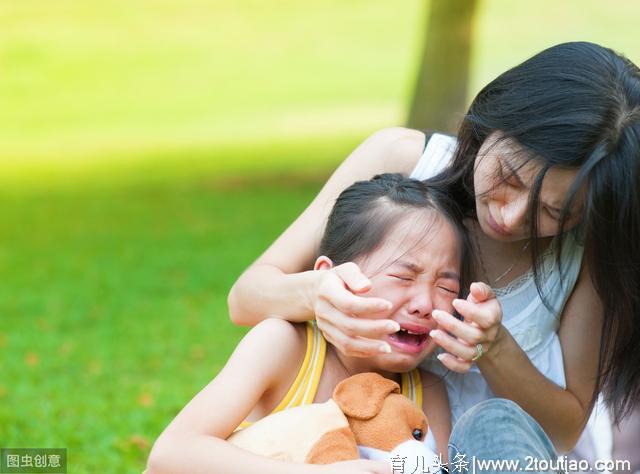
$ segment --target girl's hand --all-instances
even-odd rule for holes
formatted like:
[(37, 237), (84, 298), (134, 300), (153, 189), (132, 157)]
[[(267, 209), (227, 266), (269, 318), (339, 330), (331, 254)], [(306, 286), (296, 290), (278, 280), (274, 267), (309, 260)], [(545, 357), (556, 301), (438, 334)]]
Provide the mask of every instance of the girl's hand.
[(453, 306), (464, 319), (463, 322), (445, 311), (433, 310), (433, 316), (439, 327), (430, 333), (436, 343), (446, 351), (438, 356), (441, 362), (450, 370), (463, 373), (468, 371), (474, 362), (472, 359), (478, 355), (477, 343), (482, 345), (483, 354), (488, 353), (500, 337), (502, 326), (502, 308), (489, 285), (476, 282), (471, 284), (470, 293), (466, 300), (459, 299), (453, 300)]
[(364, 460), (353, 460), (349, 461), (343, 461), (321, 466), (317, 471), (318, 474), (392, 474), (392, 467), (390, 463), (380, 461)]
[(317, 283), (312, 296), (312, 305), (318, 325), (327, 340), (345, 355), (365, 357), (391, 351), (389, 344), (381, 339), (392, 333), (397, 332), (400, 328), (397, 322), (386, 319), (365, 319), (372, 316), (381, 317), (391, 309), (391, 303), (385, 299), (359, 296), (371, 290), (371, 283), (355, 263), (348, 262), (326, 270), (319, 270)]

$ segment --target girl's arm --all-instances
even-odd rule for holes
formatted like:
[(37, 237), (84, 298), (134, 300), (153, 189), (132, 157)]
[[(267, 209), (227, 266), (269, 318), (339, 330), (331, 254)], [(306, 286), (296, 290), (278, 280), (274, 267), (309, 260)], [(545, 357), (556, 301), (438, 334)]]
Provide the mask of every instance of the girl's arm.
[(368, 280), (354, 263), (325, 271), (309, 272), (317, 252), (326, 220), (335, 200), (341, 191), (356, 181), (371, 178), (375, 173), (398, 172), (410, 173), (421, 154), (425, 138), (422, 132), (400, 128), (391, 128), (375, 133), (359, 146), (337, 169), (315, 199), (287, 230), (272, 244), (262, 256), (241, 275), (232, 288), (228, 298), (231, 319), (237, 324), (254, 325), (268, 316), (294, 321), (310, 320), (315, 317), (328, 340), (345, 353), (373, 355), (381, 349), (381, 343), (355, 336), (380, 338), (394, 331), (389, 326), (390, 320), (364, 320), (351, 317), (383, 312), (388, 306), (384, 300), (358, 297), (354, 294), (365, 293), (371, 287)]
[(261, 400), (264, 394), (287, 383), (291, 373), (291, 360), (301, 360), (305, 347), (294, 326), (283, 321), (267, 320), (251, 330), (240, 343), (221, 372), (199, 393), (189, 402), (163, 432), (154, 445), (148, 461), (148, 474), (171, 472), (211, 472), (233, 473), (238, 472), (296, 472), (292, 467), (280, 462), (253, 455), (233, 446), (225, 440)]
[(292, 362), (302, 360), (306, 348), (305, 339), (289, 322), (278, 320), (265, 320), (250, 331), (240, 343), (219, 375), (188, 403), (164, 431), (154, 445), (148, 461), (147, 474), (176, 473), (222, 473), (227, 474), (252, 472), (271, 473), (347, 474), (353, 472), (360, 473), (389, 474), (390, 466), (384, 463), (369, 461), (351, 461), (326, 466), (304, 465), (282, 462), (253, 454), (230, 444), (225, 440), (269, 392), (283, 393), (293, 380), (300, 364)]
[[(566, 390), (549, 380), (536, 369), (506, 328), (499, 323), (495, 326), (495, 317), (483, 305), (464, 302), (455, 308), (467, 319), (472, 321), (480, 327), (475, 328), (448, 315), (438, 315), (438, 323), (460, 340), (442, 335), (439, 343), (449, 352), (445, 359), (453, 370), (456, 363), (467, 364), (476, 352), (475, 343), (485, 341), (484, 331), (497, 329), (495, 338), (486, 353), (476, 362), (495, 395), (514, 401), (538, 421), (559, 452), (566, 452), (574, 447), (588, 419), (591, 410), (596, 378), (600, 343), (602, 310), (601, 302), (592, 284), (587, 266), (584, 262), (580, 274), (573, 291), (563, 310), (559, 332), (560, 343), (562, 348), (566, 378)], [(456, 356), (465, 361), (454, 360)]]
[(441, 454), (443, 462), (448, 463), (448, 443), (451, 433), (451, 421), (450, 408), (447, 391), (444, 381), (439, 377), (428, 371), (421, 371), (422, 384), (423, 388), (423, 410), (427, 418), (429, 424), (429, 428), (433, 433), (438, 451)]
[(231, 472), (252, 470), (256, 463), (267, 469), (283, 468), (270, 460), (250, 455), (224, 441), (248, 415), (268, 391), (276, 390), (290, 378), (291, 370), (286, 367), (293, 360), (300, 360), (304, 352), (304, 345), (294, 326), (283, 321), (267, 320), (251, 330), (239, 344), (225, 366), (215, 378), (185, 406), (159, 437), (150, 453), (148, 473), (179, 472)]

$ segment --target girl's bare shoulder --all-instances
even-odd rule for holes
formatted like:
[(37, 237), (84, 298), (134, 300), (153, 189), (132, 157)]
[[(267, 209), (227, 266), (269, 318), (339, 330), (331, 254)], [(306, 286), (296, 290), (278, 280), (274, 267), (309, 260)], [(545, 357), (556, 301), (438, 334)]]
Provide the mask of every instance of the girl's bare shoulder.
[(307, 348), (307, 334), (306, 323), (293, 323), (280, 319), (272, 319), (263, 320), (251, 330), (243, 342), (251, 346), (250, 357), (245, 358), (244, 363), (249, 369), (249, 376), (256, 377), (265, 377), (265, 390), (256, 404), (249, 419), (262, 417), (271, 412), (286, 394), (296, 377), (300, 367), (304, 359)]
[(279, 354), (276, 360), (289, 363), (294, 358), (299, 355), (304, 355), (306, 348), (306, 323), (293, 323), (285, 320), (273, 318), (268, 318), (258, 324), (250, 330), (239, 345), (249, 345), (255, 348), (258, 348), (258, 352), (265, 354)]

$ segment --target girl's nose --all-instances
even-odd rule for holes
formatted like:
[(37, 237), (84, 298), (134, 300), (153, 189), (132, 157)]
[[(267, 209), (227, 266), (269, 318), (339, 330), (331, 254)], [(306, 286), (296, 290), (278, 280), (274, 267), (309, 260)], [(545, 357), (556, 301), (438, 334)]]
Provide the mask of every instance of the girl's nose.
[(409, 304), (409, 313), (413, 316), (421, 318), (425, 318), (430, 317), (433, 309), (432, 298), (427, 289), (423, 288), (414, 294)]

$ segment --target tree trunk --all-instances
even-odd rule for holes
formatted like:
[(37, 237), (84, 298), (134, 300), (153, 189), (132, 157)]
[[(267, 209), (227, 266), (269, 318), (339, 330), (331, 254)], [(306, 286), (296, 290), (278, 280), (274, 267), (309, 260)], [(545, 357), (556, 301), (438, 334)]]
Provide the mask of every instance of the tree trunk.
[(470, 62), (473, 19), (478, 0), (431, 0), (427, 21), (427, 27), (416, 85), (410, 108), (407, 124), (411, 128), (436, 130), (454, 133), (465, 112)]

